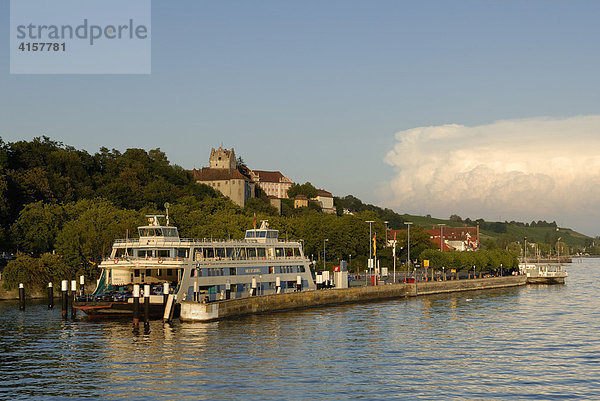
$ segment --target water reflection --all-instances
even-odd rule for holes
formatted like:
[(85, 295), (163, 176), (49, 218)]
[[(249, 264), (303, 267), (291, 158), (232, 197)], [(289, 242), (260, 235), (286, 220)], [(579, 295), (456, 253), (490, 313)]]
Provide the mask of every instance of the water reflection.
[(599, 260), (588, 260), (571, 268), (567, 286), (532, 286), (499, 290), (468, 292), (244, 317), (228, 321), (190, 324), (151, 322), (149, 334), (133, 333), (130, 321), (61, 320), (60, 310), (47, 310), (43, 303), (29, 305), (25, 311), (19, 311), (16, 302), (0, 303), (0, 399), (15, 398), (90, 397), (110, 399), (301, 399), (391, 398), (432, 399), (501, 399), (600, 398), (600, 314), (596, 297), (600, 283), (592, 273), (600, 266)]

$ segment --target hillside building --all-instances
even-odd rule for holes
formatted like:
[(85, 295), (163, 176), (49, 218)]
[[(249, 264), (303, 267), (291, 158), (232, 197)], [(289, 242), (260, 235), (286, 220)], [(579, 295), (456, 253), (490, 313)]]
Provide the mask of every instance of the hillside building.
[(249, 170), (243, 167), (237, 168), (235, 153), (233, 147), (230, 150), (220, 147), (217, 149), (212, 148), (209, 158), (209, 166), (199, 170), (195, 169), (191, 171), (196, 182), (211, 186), (212, 187), (231, 199), (235, 203), (242, 207), (244, 207), (248, 199), (255, 197), (255, 184), (251, 179)]
[[(452, 250), (463, 251), (472, 251), (479, 250), (479, 227), (449, 227), (445, 226), (442, 228), (441, 226), (430, 229), (424, 229), (425, 232), (429, 234), (431, 241), (439, 248), (443, 238), (443, 250), (446, 251)], [(405, 234), (407, 230), (388, 230), (388, 244), (390, 247), (393, 243), (394, 235), (397, 235), (401, 233)]]
[(336, 214), (336, 209), (334, 205), (334, 199), (332, 194), (326, 190), (318, 189), (317, 192), (317, 196), (311, 200), (316, 201), (321, 207), (323, 212), (331, 214)]
[(288, 177), (284, 176), (281, 172), (277, 171), (250, 170), (250, 176), (253, 182), (260, 187), (262, 191), (264, 191), (267, 196), (282, 199), (287, 199), (288, 195), (287, 191), (292, 186), (292, 182)]

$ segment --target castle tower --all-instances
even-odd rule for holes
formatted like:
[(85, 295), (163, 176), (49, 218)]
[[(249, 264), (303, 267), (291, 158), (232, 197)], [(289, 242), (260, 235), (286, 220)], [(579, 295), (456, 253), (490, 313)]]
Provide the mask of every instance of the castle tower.
[(229, 150), (219, 147), (216, 151), (213, 147), (209, 158), (209, 162), (210, 168), (217, 169), (236, 170), (236, 159), (234, 149)]

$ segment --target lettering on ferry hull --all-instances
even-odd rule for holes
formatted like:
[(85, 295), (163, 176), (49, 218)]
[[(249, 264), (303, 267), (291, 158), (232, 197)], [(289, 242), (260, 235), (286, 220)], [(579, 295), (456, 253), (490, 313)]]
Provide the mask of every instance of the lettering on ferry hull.
[(256, 273), (260, 273), (260, 269), (256, 268), (257, 269), (245, 269), (245, 273), (247, 274)]

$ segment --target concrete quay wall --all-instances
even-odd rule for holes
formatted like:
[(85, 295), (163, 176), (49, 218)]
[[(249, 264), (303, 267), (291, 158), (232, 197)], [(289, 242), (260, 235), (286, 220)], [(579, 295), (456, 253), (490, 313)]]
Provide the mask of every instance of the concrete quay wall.
[(190, 301), (181, 301), (181, 310), (180, 321), (208, 321), (245, 315), (331, 305), (364, 302), (414, 296), (448, 293), (465, 291), (504, 288), (524, 285), (528, 282), (526, 276), (509, 276), (493, 278), (447, 281), (371, 286), (311, 291), (242, 298), (204, 304)]

